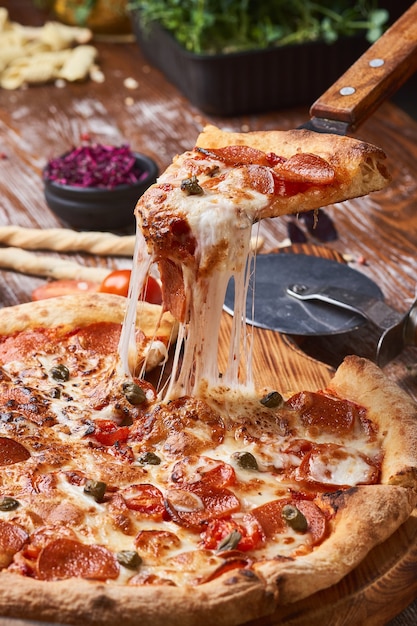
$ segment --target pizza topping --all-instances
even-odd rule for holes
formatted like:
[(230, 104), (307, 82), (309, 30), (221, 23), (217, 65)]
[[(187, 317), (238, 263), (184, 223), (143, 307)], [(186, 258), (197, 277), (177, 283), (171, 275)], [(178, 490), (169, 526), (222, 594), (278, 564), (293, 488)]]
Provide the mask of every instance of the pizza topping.
[(144, 390), (136, 383), (132, 381), (133, 382), (123, 383), (123, 391), (126, 398), (130, 404), (137, 405), (143, 403), (146, 399), (146, 394)]
[(0, 511), (7, 512), (5, 511), (10, 511), (14, 510), (20, 506), (20, 505), (19, 501), (12, 497), (7, 496), (0, 498)]
[(159, 456), (152, 452), (145, 452), (137, 457), (137, 461), (142, 465), (158, 465), (161, 463), (161, 459)]
[(258, 471), (259, 469), (257, 461), (253, 454), (249, 452), (245, 451), (243, 452), (237, 452), (233, 453), (232, 458), (234, 458), (240, 468), (252, 471)]
[(70, 372), (68, 368), (68, 367), (63, 364), (59, 364), (59, 365), (53, 367), (50, 371), (52, 377), (56, 380), (62, 382), (68, 381), (70, 377)]
[(28, 539), (28, 535), (25, 530), (15, 523), (11, 523), (0, 519), (0, 568), (7, 567), (12, 562), (13, 556), (16, 553), (20, 550)]
[(179, 537), (174, 533), (170, 531), (164, 531), (154, 529), (156, 530), (141, 530), (136, 537), (134, 543), (139, 552), (146, 554), (146, 559), (155, 559), (163, 555), (173, 549), (179, 548), (181, 544)]
[(102, 481), (99, 481), (90, 479), (85, 482), (84, 488), (84, 493), (85, 493), (91, 496), (98, 502), (102, 501), (107, 488), (107, 484)]
[(296, 153), (284, 162), (276, 164), (274, 169), (276, 173), (286, 179), (294, 182), (309, 183), (324, 185), (333, 183), (335, 178), (335, 170), (327, 161), (317, 155), (306, 153)]
[(139, 568), (142, 562), (142, 559), (136, 551), (128, 550), (122, 550), (124, 551), (119, 551), (116, 555), (117, 560), (120, 564), (129, 569), (135, 570)]
[(128, 508), (134, 511), (140, 515), (147, 516), (156, 520), (162, 520), (164, 516), (165, 512), (164, 500), (162, 492), (155, 486), (151, 484), (133, 484), (122, 491), (122, 495)]
[(100, 580), (116, 579), (119, 574), (119, 567), (115, 556), (103, 546), (82, 544), (78, 541), (66, 538), (58, 538), (48, 543), (40, 552), (36, 565), (37, 577), (43, 580), (58, 580), (79, 577), (87, 579)]
[(227, 487), (234, 484), (236, 480), (235, 472), (232, 466), (220, 460), (215, 460), (205, 456), (202, 455), (198, 456), (188, 456), (175, 463), (171, 475), (172, 482), (179, 484), (184, 483), (191, 485), (196, 483), (200, 483), (209, 486), (220, 487)]
[(10, 465), (24, 461), (30, 458), (30, 453), (22, 444), (15, 440), (7, 437), (0, 437), (0, 466)]
[(181, 190), (188, 195), (200, 195), (204, 193), (204, 191), (200, 185), (196, 175), (194, 175), (189, 178), (185, 179), (181, 181)]
[(305, 517), (297, 507), (291, 504), (286, 504), (282, 509), (281, 514), (283, 518), (288, 524), (292, 528), (297, 531), (301, 532), (305, 532), (308, 526), (307, 521)]
[(234, 529), (225, 537), (221, 540), (217, 547), (217, 552), (234, 550), (238, 545), (243, 536), (241, 534), (238, 530)]
[(237, 550), (245, 552), (259, 548), (265, 542), (265, 535), (261, 526), (257, 519), (252, 514), (246, 514), (239, 519), (229, 517), (211, 520), (204, 531), (201, 535), (204, 547), (224, 553), (229, 553)]
[(241, 506), (240, 501), (233, 492), (225, 488), (211, 487), (197, 483), (186, 488), (188, 489), (169, 489), (166, 495), (167, 512), (171, 515), (173, 521), (181, 526), (192, 529), (199, 530), (211, 519), (218, 519), (226, 517), (239, 510)]
[(361, 453), (337, 444), (310, 444), (310, 448), (304, 456), (301, 463), (295, 472), (296, 479), (328, 486), (353, 486), (359, 484), (371, 484), (376, 483), (379, 477), (379, 464), (377, 460), (373, 462)]
[(330, 397), (322, 393), (316, 393), (304, 391), (296, 394), (289, 399), (286, 404), (290, 407), (298, 412), (302, 424), (310, 435), (325, 432), (331, 434), (346, 435), (352, 433), (356, 425), (360, 426), (362, 420), (365, 416), (365, 410), (351, 402), (337, 398)]
[(281, 407), (284, 403), (284, 400), (282, 396), (279, 392), (275, 391), (271, 391), (260, 400), (261, 404), (268, 408), (277, 408)]

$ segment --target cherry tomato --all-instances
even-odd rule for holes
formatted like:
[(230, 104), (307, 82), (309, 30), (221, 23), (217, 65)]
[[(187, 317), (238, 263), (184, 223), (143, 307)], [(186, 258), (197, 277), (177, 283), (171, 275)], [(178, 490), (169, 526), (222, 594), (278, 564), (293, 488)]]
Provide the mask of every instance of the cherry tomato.
[(67, 295), (79, 293), (98, 292), (100, 284), (91, 281), (77, 280), (56, 280), (54, 281), (48, 282), (34, 289), (31, 296), (32, 300), (36, 301), (50, 298), (63, 295)]
[(109, 293), (117, 295), (126, 296), (128, 295), (129, 284), (131, 275), (131, 270), (127, 269), (123, 269), (121, 270), (116, 270), (110, 273), (105, 277), (100, 286), (99, 289), (100, 292)]
[[(117, 270), (110, 273), (103, 281), (100, 286), (99, 291), (124, 296), (128, 295), (129, 286), (131, 274), (131, 270), (127, 269)], [(149, 276), (146, 283), (144, 297), (143, 299), (152, 304), (161, 304), (162, 300), (162, 294), (160, 286), (157, 280), (151, 276)]]

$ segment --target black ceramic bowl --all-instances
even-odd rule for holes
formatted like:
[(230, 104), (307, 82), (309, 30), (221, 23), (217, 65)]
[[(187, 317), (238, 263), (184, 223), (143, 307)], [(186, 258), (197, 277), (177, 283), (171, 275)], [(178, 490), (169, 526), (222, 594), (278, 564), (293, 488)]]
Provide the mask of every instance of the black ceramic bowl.
[(135, 206), (139, 198), (156, 179), (158, 172), (157, 164), (148, 156), (133, 152), (140, 168), (144, 173), (140, 180), (131, 184), (122, 184), (110, 189), (97, 187), (84, 187), (60, 184), (46, 178), (44, 173), (44, 191), (47, 204), (53, 213), (66, 225), (79, 230), (94, 230), (105, 231), (120, 230), (133, 227), (135, 223), (134, 212)]

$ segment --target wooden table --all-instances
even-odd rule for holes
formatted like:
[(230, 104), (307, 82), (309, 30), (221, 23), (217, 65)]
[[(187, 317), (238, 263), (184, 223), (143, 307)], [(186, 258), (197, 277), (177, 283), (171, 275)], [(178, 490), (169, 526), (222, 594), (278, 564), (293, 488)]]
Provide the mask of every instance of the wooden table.
[[(96, 140), (117, 144), (128, 142), (133, 149), (151, 155), (163, 171), (175, 154), (191, 147), (204, 124), (208, 122), (233, 130), (284, 129), (295, 127), (307, 118), (309, 112), (304, 108), (223, 119), (206, 115), (192, 106), (158, 71), (149, 66), (136, 43), (97, 42), (100, 66), (106, 78), (103, 83), (88, 82), (64, 86), (43, 85), (15, 91), (0, 92), (0, 225), (12, 224), (43, 229), (62, 225), (48, 209), (44, 199), (41, 171), (47, 160), (79, 143), (81, 134), (87, 133)], [(386, 151), (394, 182), (389, 188), (365, 198), (353, 200), (326, 210), (336, 226), (339, 238), (326, 244), (310, 237), (307, 250), (330, 256), (349, 255), (352, 265), (379, 284), (388, 304), (405, 313), (415, 296), (417, 273), (417, 124), (405, 113), (391, 103), (387, 103), (359, 129), (357, 136), (380, 146)], [(374, 338), (372, 330), (366, 325), (357, 331), (328, 339), (323, 337), (305, 340), (270, 333), (280, 353), (281, 370), (290, 386), (317, 385), (328, 380), (333, 367), (350, 351), (368, 356)], [(28, 301), (33, 288), (43, 283), (44, 279), (4, 270), (0, 272), (0, 301), (5, 306)], [(386, 368), (386, 373), (417, 400), (417, 350), (409, 347)], [(24, 24), (41, 25), (47, 17), (28, 0), (11, 0), (1, 3), (8, 9), (11, 18)], [(262, 222), (263, 252), (275, 250), (287, 236), (287, 219), (273, 219)], [(67, 255), (80, 263), (111, 268), (128, 266), (131, 260), (110, 257), (102, 258), (79, 254)], [(410, 626), (417, 622), (417, 601), (391, 622), (397, 626)], [(136, 89), (128, 89), (123, 81), (131, 76), (139, 82)], [(407, 597), (407, 602), (417, 595), (417, 581)], [(396, 614), (388, 611), (378, 623), (382, 623)], [(413, 577), (417, 579), (416, 564)]]

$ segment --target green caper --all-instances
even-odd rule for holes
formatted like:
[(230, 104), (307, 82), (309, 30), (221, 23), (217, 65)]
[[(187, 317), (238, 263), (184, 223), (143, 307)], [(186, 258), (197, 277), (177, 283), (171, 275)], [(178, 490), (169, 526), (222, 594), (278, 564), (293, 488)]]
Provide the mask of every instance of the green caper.
[(123, 391), (125, 396), (129, 403), (133, 405), (137, 405), (143, 403), (146, 399), (146, 395), (144, 390), (137, 384), (133, 382), (123, 383)]
[(85, 482), (84, 488), (84, 492), (88, 495), (92, 496), (97, 502), (101, 502), (104, 496), (107, 486), (105, 482), (90, 479)]
[(277, 408), (281, 407), (284, 403), (284, 400), (281, 394), (277, 391), (271, 391), (260, 400), (261, 404), (268, 408)]
[(203, 189), (199, 184), (197, 177), (194, 175), (189, 178), (181, 181), (181, 190), (183, 191), (188, 195), (200, 195), (204, 193)]
[(222, 539), (217, 548), (217, 551), (225, 551), (234, 550), (237, 546), (242, 537), (241, 533), (236, 530), (232, 530), (227, 536)]
[(63, 364), (58, 364), (58, 365), (51, 368), (50, 373), (51, 375), (55, 380), (64, 382), (69, 380), (70, 376), (70, 373), (68, 367)]
[(259, 469), (257, 461), (253, 454), (249, 452), (243, 451), (245, 452), (237, 452), (233, 453), (232, 457), (236, 462), (239, 467), (243, 469), (250, 470), (258, 471)]
[(143, 465), (158, 465), (162, 462), (159, 456), (152, 452), (145, 452), (138, 457), (137, 461)]
[(287, 523), (290, 527), (297, 531), (302, 532), (306, 532), (308, 525), (307, 520), (303, 513), (294, 505), (288, 504), (283, 507), (281, 514), (283, 518)]
[(6, 496), (0, 499), (0, 511), (1, 511), (5, 512), (14, 510), (20, 506), (20, 503), (15, 499), (11, 497), (7, 496)]
[(61, 397), (61, 390), (57, 387), (56, 387), (52, 389), (51, 390), (50, 394), (51, 398), (57, 399)]
[(129, 569), (138, 569), (142, 562), (142, 559), (136, 551), (125, 550), (119, 551), (116, 555), (117, 560), (120, 564)]

